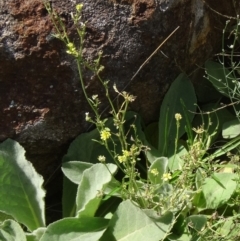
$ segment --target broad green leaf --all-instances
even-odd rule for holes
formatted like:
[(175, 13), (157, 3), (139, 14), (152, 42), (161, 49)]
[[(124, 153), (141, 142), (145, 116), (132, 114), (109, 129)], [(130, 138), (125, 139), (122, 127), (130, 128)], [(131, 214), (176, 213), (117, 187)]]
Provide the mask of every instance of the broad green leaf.
[(105, 199), (109, 197), (110, 196), (122, 197), (121, 196), (121, 182), (118, 181), (114, 178), (112, 178), (110, 182), (107, 185), (104, 190), (104, 194), (105, 194), (107, 195), (103, 198)]
[(26, 237), (23, 230), (19, 224), (13, 220), (5, 220), (4, 222), (0, 224), (0, 240), (3, 241), (26, 241)]
[(195, 206), (199, 209), (197, 210), (204, 210), (206, 206), (206, 199), (202, 191), (198, 192), (195, 194), (192, 202), (194, 206)]
[(106, 187), (108, 183), (112, 180), (112, 176), (114, 175), (117, 170), (117, 166), (113, 164), (108, 164), (104, 165), (104, 164), (99, 163), (94, 165), (88, 169), (84, 171), (82, 179), (78, 187), (77, 195), (76, 200), (77, 210), (76, 210), (79, 216), (85, 215), (90, 217), (94, 215), (98, 208), (101, 202), (102, 198), (102, 193)]
[(206, 179), (202, 187), (202, 191), (204, 195), (206, 202), (206, 208), (209, 209), (216, 209), (227, 202), (233, 194), (235, 191), (237, 186), (237, 182), (236, 180), (238, 176), (236, 174), (232, 173), (214, 173), (212, 177), (210, 178), (206, 178)]
[(83, 173), (86, 169), (90, 168), (93, 164), (79, 161), (70, 161), (62, 164), (62, 170), (65, 176), (74, 183), (78, 185), (80, 182), (82, 178)]
[(30, 230), (34, 230), (40, 227), (45, 226), (44, 205), (45, 192), (42, 187), (43, 183), (43, 178), (36, 172), (31, 163), (26, 160), (25, 156), (25, 152), (22, 146), (21, 146), (15, 141), (9, 139), (4, 142), (0, 144), (0, 210), (12, 216), (19, 222), (25, 225)]
[(156, 149), (147, 143), (143, 143), (151, 149), (148, 149), (146, 152), (146, 154), (147, 160), (151, 163), (152, 163), (157, 159), (160, 157), (161, 157), (160, 151)]
[(219, 92), (225, 96), (229, 97), (233, 95), (232, 92), (234, 90), (235, 86), (236, 85), (232, 82), (234, 79), (233, 75), (221, 64), (209, 60), (205, 62), (205, 68), (208, 76), (207, 77), (207, 78)]
[(13, 219), (13, 217), (12, 216), (7, 214), (3, 212), (0, 212), (0, 223), (2, 223), (4, 221), (9, 219)]
[(240, 123), (239, 119), (234, 119), (236, 120), (229, 121), (225, 123), (224, 122), (222, 133), (223, 138), (228, 139), (233, 138), (239, 135), (240, 135)]
[[(153, 184), (161, 184), (163, 182), (162, 178), (163, 174), (167, 172), (168, 160), (166, 157), (160, 157), (153, 162), (149, 168), (148, 175), (148, 176), (150, 180)], [(154, 170), (156, 169), (158, 173), (157, 175), (154, 175)]]
[(26, 235), (27, 241), (39, 241), (43, 235), (46, 229), (46, 227), (42, 228), (39, 228), (35, 230), (31, 233), (26, 233)]
[(165, 235), (170, 231), (171, 225), (173, 221), (173, 215), (170, 213), (164, 214), (157, 219), (157, 217), (151, 218), (142, 210), (135, 205), (129, 200), (126, 200), (121, 203), (109, 223), (109, 226), (103, 236), (100, 240), (104, 241), (108, 240), (127, 241), (147, 241), (145, 240), (157, 241), (162, 240)]
[[(165, 96), (161, 106), (160, 113), (159, 126), (159, 130), (158, 149), (160, 150), (161, 156), (165, 156), (168, 157), (174, 153), (169, 153), (169, 148), (174, 149), (175, 141), (177, 133), (177, 128), (176, 123), (175, 114), (178, 113), (182, 115), (182, 119), (180, 120), (180, 124), (178, 138), (182, 136), (185, 132), (185, 126), (187, 125), (187, 121), (191, 122), (194, 116), (193, 112), (197, 111), (195, 105), (197, 101), (193, 86), (191, 82), (188, 77), (184, 74), (180, 74), (172, 84), (169, 89)], [(185, 107), (181, 104), (184, 103)], [(184, 111), (184, 107), (187, 110)]]
[(111, 219), (113, 215), (117, 209), (119, 205), (122, 201), (122, 198), (117, 197), (113, 196), (112, 196), (107, 199), (104, 198), (103, 197), (102, 202), (95, 215), (97, 217), (103, 217), (109, 219)]
[[(186, 225), (187, 223), (185, 230), (188, 229), (187, 233), (186, 231), (179, 239), (176, 240), (187, 241), (196, 241), (201, 240), (200, 235), (201, 231), (205, 226), (207, 222), (207, 219), (205, 215), (193, 215), (186, 218)], [(189, 237), (188, 239), (186, 238)]]
[[(186, 228), (186, 224), (185, 220), (186, 218), (184, 214), (185, 213), (180, 214), (176, 215), (174, 222), (175, 222), (172, 229), (171, 228), (171, 233), (168, 237), (168, 240), (182, 240), (182, 236), (183, 236)], [(180, 238), (181, 236), (181, 239), (178, 238)], [(190, 240), (189, 238), (188, 241)]]
[(158, 122), (154, 122), (150, 124), (149, 124), (144, 131), (147, 141), (155, 148), (157, 149), (158, 147)]
[(107, 227), (109, 220), (103, 218), (93, 217), (92, 218), (86, 217), (82, 217), (80, 218), (65, 218), (60, 220), (53, 223), (48, 226), (40, 241), (95, 241), (99, 240), (102, 235)]
[(194, 215), (187, 217), (187, 222), (189, 227), (193, 229), (195, 231), (200, 232), (202, 228), (206, 225), (207, 221), (207, 217), (204, 215)]
[(98, 143), (93, 141), (93, 139), (98, 140), (100, 139), (97, 129), (94, 129), (94, 130), (87, 133), (84, 133), (78, 136), (71, 144), (66, 155), (63, 158), (62, 162), (64, 163), (70, 161), (79, 161), (93, 163), (97, 163), (98, 161), (97, 157), (100, 155), (104, 155), (109, 158), (109, 155), (102, 145)]
[(77, 186), (80, 182), (81, 181), (84, 170), (85, 170), (89, 168), (94, 164), (84, 162), (76, 161), (71, 161), (67, 162), (62, 163), (62, 170), (65, 176), (63, 180), (63, 196), (62, 200), (63, 212), (63, 217), (73, 217), (75, 216), (76, 208), (76, 204)]
[(63, 217), (75, 217), (76, 213), (76, 198), (78, 185), (77, 185), (69, 180), (68, 178), (64, 176), (63, 179), (63, 186), (62, 203)]
[(184, 161), (183, 157), (188, 153), (186, 149), (183, 145), (179, 145), (177, 151), (178, 152), (174, 155), (173, 153), (173, 155), (169, 157), (169, 163), (168, 168), (169, 166), (170, 171), (181, 170), (182, 170), (183, 164), (184, 166)]
[(168, 241), (193, 241), (192, 236), (188, 230), (187, 230), (179, 237), (178, 235), (172, 234), (170, 235)]

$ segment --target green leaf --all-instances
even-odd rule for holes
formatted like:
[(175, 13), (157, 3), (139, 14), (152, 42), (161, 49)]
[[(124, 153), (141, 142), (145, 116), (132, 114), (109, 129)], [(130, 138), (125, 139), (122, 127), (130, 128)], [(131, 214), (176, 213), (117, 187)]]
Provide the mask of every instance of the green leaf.
[(240, 135), (240, 124), (239, 119), (234, 119), (236, 120), (229, 121), (223, 124), (223, 128), (222, 133), (223, 138), (227, 139), (236, 137), (236, 136)]
[(169, 157), (169, 163), (168, 168), (169, 166), (170, 171), (181, 170), (182, 170), (182, 168), (184, 164), (183, 156), (187, 154), (188, 153), (185, 147), (184, 146), (180, 144), (178, 147), (177, 152), (174, 156), (174, 153), (173, 155)]
[(206, 200), (204, 195), (202, 191), (198, 192), (195, 194), (192, 202), (194, 206), (195, 206), (200, 210), (204, 210), (206, 206)]
[(76, 204), (77, 186), (80, 182), (82, 178), (83, 174), (84, 171), (92, 166), (94, 164), (77, 161), (70, 161), (62, 164), (62, 170), (65, 176), (63, 180), (63, 196), (62, 200), (63, 212), (63, 217), (74, 217), (76, 212)]
[(146, 154), (147, 160), (151, 163), (152, 163), (157, 159), (160, 157), (161, 157), (160, 152), (161, 151), (159, 151), (150, 145), (146, 142), (144, 144), (150, 148), (151, 149), (146, 150)]
[(44, 206), (44, 202), (45, 192), (42, 188), (43, 183), (43, 179), (35, 170), (30, 162), (25, 159), (25, 152), (23, 148), (16, 142), (9, 139), (4, 142), (0, 144), (0, 210), (10, 215), (15, 218), (18, 222), (23, 223), (29, 230), (33, 230), (39, 227), (45, 226)]
[(112, 177), (117, 170), (117, 166), (113, 164), (108, 164), (104, 165), (104, 164), (99, 163), (94, 165), (88, 169), (84, 171), (82, 179), (78, 187), (77, 196), (76, 198), (77, 210), (79, 216), (85, 215), (90, 217), (94, 215), (98, 208), (101, 202), (102, 198), (102, 193), (107, 186), (107, 185), (112, 179)]
[(80, 182), (82, 178), (83, 174), (84, 171), (92, 166), (94, 164), (78, 161), (70, 161), (62, 164), (62, 170), (65, 176), (74, 183), (78, 185)]
[(157, 149), (158, 147), (158, 122), (154, 122), (154, 123), (149, 124), (144, 131), (147, 141), (155, 148)]
[[(163, 182), (162, 178), (163, 174), (167, 172), (168, 160), (166, 157), (160, 157), (153, 162), (149, 168), (148, 175), (148, 176), (150, 180), (153, 184), (162, 184)], [(158, 171), (158, 175), (154, 175), (154, 174), (150, 172), (154, 169), (156, 169)]]
[(119, 205), (122, 201), (122, 199), (118, 197), (112, 196), (106, 200), (103, 198), (102, 202), (95, 215), (95, 217), (102, 217), (106, 218), (111, 219), (113, 214), (117, 209)]
[[(162, 156), (170, 157), (169, 156), (174, 153), (169, 153), (169, 148), (174, 150), (175, 140), (177, 132), (176, 122), (175, 115), (176, 113), (180, 113), (184, 117), (180, 120), (179, 137), (181, 137), (185, 132), (185, 127), (187, 124), (187, 118), (190, 123), (195, 115), (191, 113), (196, 111), (195, 103), (197, 102), (195, 92), (190, 80), (185, 74), (180, 74), (177, 78), (172, 84), (165, 96), (160, 110), (159, 129), (159, 137), (158, 148)], [(182, 102), (184, 103), (186, 110), (184, 116), (184, 108)]]
[(227, 202), (233, 194), (235, 192), (237, 185), (236, 178), (237, 180), (237, 175), (233, 173), (214, 173), (214, 178), (206, 178), (206, 179), (202, 187), (202, 191), (204, 195), (206, 202), (206, 208), (209, 209), (216, 209)]
[(64, 176), (63, 179), (63, 188), (62, 201), (63, 217), (75, 217), (76, 213), (76, 198), (78, 185), (77, 185)]
[(205, 66), (208, 77), (207, 76), (208, 79), (219, 92), (225, 96), (230, 97), (233, 95), (232, 92), (234, 90), (235, 86), (236, 85), (232, 82), (234, 79), (233, 75), (221, 64), (209, 60), (205, 62)]
[(117, 210), (110, 221), (109, 226), (103, 236), (100, 240), (105, 241), (105, 240), (130, 241), (147, 241), (145, 240), (157, 241), (162, 240), (169, 231), (170, 233), (170, 228), (173, 221), (173, 216), (170, 212), (157, 218), (155, 215), (150, 217), (142, 210), (135, 205), (128, 199), (120, 204)]
[(186, 218), (184, 214), (179, 213), (175, 218), (175, 222), (171, 230), (171, 234), (168, 237), (169, 240), (181, 240), (183, 239), (179, 239), (184, 233), (186, 226), (185, 218)]
[(3, 241), (26, 241), (26, 237), (23, 231), (23, 230), (19, 224), (15, 221), (10, 219), (11, 220), (6, 220), (2, 223), (0, 225), (0, 240)]
[(196, 241), (192, 239), (192, 235), (190, 234), (188, 230), (186, 230), (180, 237), (177, 235), (172, 234), (170, 235), (168, 240), (166, 241), (175, 241), (173, 240), (180, 241)]
[(26, 235), (27, 241), (39, 241), (43, 235), (46, 229), (46, 227), (42, 228), (39, 228), (35, 230), (31, 233), (26, 233)]
[(18, 223), (13, 220), (9, 219), (11, 220), (6, 220), (2, 223), (0, 225), (0, 240), (3, 241), (26, 241), (26, 237), (21, 227)]
[(109, 155), (102, 145), (98, 143), (93, 141), (93, 139), (99, 140), (99, 134), (96, 128), (93, 131), (79, 135), (71, 144), (66, 155), (63, 158), (62, 162), (75, 161), (79, 161), (93, 163), (97, 163), (98, 161), (97, 157), (100, 155), (105, 155), (109, 156)]
[(204, 215), (194, 215), (187, 217), (187, 222), (189, 227), (190, 227), (195, 231), (200, 232), (205, 225), (206, 225), (207, 221), (207, 217)]
[(109, 220), (102, 218), (95, 217), (91, 218), (87, 217), (83, 217), (79, 218), (65, 218), (60, 220), (53, 223), (48, 226), (40, 241), (75, 241), (79, 240), (84, 241), (95, 241), (99, 240), (102, 235), (107, 227)]
[(3, 212), (0, 212), (0, 223), (2, 223), (4, 221), (9, 219), (13, 219), (13, 217), (12, 216), (7, 214)]
[(3, 241), (26, 241), (26, 237), (24, 233), (24, 232), (19, 224), (13, 220), (6, 220), (1, 224), (0, 225), (0, 240)]
[(188, 230), (189, 228), (191, 232), (191, 239), (188, 240), (194, 241), (198, 241), (200, 237), (200, 233), (201, 231), (205, 226), (207, 222), (207, 217), (204, 215), (193, 215), (186, 218), (188, 219), (186, 219)]

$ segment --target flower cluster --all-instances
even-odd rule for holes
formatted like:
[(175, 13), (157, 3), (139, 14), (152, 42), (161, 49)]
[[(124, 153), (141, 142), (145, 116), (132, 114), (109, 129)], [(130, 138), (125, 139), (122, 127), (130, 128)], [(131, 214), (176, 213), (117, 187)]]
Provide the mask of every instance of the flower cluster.
[(77, 4), (76, 7), (77, 12), (81, 12), (82, 8), (83, 8), (83, 4)]
[(157, 169), (155, 168), (153, 168), (153, 170), (152, 168), (150, 172), (155, 176), (157, 176), (159, 173)]
[(172, 177), (170, 173), (164, 173), (162, 177), (163, 181), (167, 181), (171, 180)]
[(106, 157), (102, 155), (98, 156), (98, 161), (101, 162), (105, 162), (106, 161)]
[(105, 128), (100, 132), (100, 136), (101, 140), (105, 141), (109, 139), (111, 137), (111, 133), (109, 128)]
[(122, 151), (123, 155), (119, 156), (118, 157), (118, 161), (121, 163), (123, 163), (127, 161), (131, 154), (129, 151), (125, 150)]
[(67, 48), (68, 48), (66, 52), (69, 54), (75, 56), (73, 57), (78, 57), (78, 55), (79, 55), (77, 50), (75, 46), (72, 42), (70, 42), (67, 44)]
[(181, 114), (180, 113), (176, 113), (175, 116), (176, 121), (180, 121), (182, 118)]

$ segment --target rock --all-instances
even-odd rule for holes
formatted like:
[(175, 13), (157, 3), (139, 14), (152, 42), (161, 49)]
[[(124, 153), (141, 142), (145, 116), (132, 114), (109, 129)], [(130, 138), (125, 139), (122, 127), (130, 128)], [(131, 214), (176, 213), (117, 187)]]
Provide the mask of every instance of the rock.
[[(112, 97), (112, 86), (115, 82), (119, 90), (125, 89), (138, 97), (136, 101), (131, 108), (140, 113), (147, 123), (157, 119), (161, 101), (170, 84), (182, 70), (189, 74), (221, 47), (222, 30), (225, 24), (226, 16), (234, 16), (235, 10), (240, 9), (239, 4), (234, 8), (231, 1), (197, 0), (84, 0), (83, 18), (87, 23), (87, 33), (85, 49), (85, 56), (90, 59), (94, 59), (99, 51), (103, 51), (102, 63), (105, 67), (104, 78), (109, 79)], [(85, 121), (85, 112), (90, 111), (82, 93), (74, 60), (66, 53), (64, 45), (57, 39), (52, 37), (53, 27), (47, 12), (41, 0), (1, 0), (0, 5), (0, 110), (1, 114), (0, 125), (0, 141), (10, 138), (17, 140), (23, 145), (27, 152), (27, 156), (44, 178), (49, 179), (61, 163), (61, 157), (65, 153), (70, 142), (79, 134), (86, 131), (90, 127)], [(74, 11), (73, 1), (52, 0), (51, 5), (59, 14), (66, 25), (72, 38), (76, 41), (76, 35), (70, 19), (70, 12)], [(90, 72), (86, 72), (84, 77), (90, 94), (98, 94), (104, 103), (104, 93)], [(144, 66), (136, 77), (131, 81), (132, 77), (141, 65), (177, 26), (181, 26), (155, 56)]]

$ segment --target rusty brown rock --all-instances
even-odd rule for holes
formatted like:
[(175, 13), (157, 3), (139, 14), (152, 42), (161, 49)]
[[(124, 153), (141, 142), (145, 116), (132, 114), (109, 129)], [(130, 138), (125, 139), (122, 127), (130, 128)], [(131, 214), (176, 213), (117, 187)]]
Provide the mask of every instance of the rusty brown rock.
[[(213, 54), (220, 47), (222, 30), (227, 16), (234, 16), (235, 10), (239, 8), (239, 4), (234, 8), (231, 1), (197, 0), (84, 0), (83, 18), (87, 21), (87, 34), (85, 54), (89, 59), (94, 59), (99, 51), (103, 51), (102, 63), (105, 67), (104, 77), (111, 80), (110, 86), (115, 82), (120, 90), (128, 86), (127, 90), (138, 97), (132, 108), (142, 114), (147, 123), (157, 118), (160, 104), (164, 94), (171, 83), (181, 70), (189, 73)], [(10, 137), (17, 140), (27, 149), (27, 156), (33, 163), (39, 172), (46, 178), (50, 177), (60, 163), (62, 155), (71, 141), (79, 134), (87, 130), (88, 126), (85, 122), (84, 113), (90, 110), (83, 97), (79, 82), (75, 64), (72, 58), (66, 54), (63, 44), (51, 36), (53, 29), (50, 19), (41, 0), (1, 0), (0, 5), (0, 132), (0, 142)], [(52, 0), (51, 5), (58, 12), (65, 23), (73, 39), (77, 40), (70, 18), (70, 12), (74, 10), (73, 1)], [(129, 83), (131, 78), (145, 60), (158, 46), (177, 26), (181, 26), (177, 32), (149, 62), (140, 72), (133, 81)], [(86, 85), (91, 94), (99, 94), (101, 98), (104, 94), (91, 74), (86, 71), (85, 76)]]

